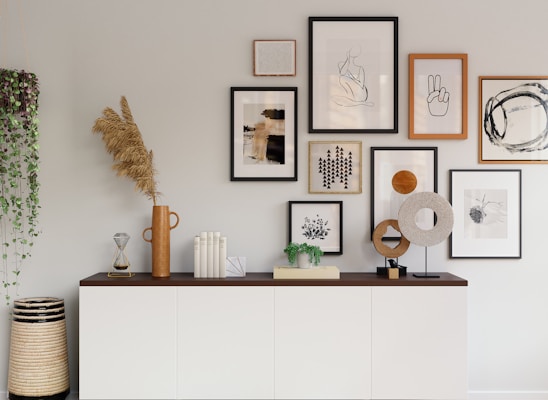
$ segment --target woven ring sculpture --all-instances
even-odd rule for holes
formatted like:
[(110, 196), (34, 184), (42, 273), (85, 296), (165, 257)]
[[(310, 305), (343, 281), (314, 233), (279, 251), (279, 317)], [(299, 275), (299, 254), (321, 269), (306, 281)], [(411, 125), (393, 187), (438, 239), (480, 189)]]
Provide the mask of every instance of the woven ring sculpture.
[[(402, 234), (412, 243), (423, 246), (433, 246), (445, 240), (450, 234), (452, 230), (454, 221), (453, 212), (450, 203), (437, 193), (431, 192), (419, 192), (408, 197), (401, 206), (399, 210), (398, 217), (399, 226)], [(416, 222), (416, 213), (425, 208), (432, 209), (435, 213), (437, 218), (435, 226), (431, 229), (427, 230), (421, 229)]]

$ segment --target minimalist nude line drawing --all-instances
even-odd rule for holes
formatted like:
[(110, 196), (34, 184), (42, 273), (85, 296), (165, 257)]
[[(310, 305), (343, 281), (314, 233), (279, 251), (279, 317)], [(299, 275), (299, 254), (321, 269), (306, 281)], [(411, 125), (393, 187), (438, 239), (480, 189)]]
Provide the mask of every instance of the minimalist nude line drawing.
[(332, 96), (332, 100), (337, 104), (344, 107), (367, 106), (374, 106), (373, 102), (366, 102), (369, 96), (369, 92), (366, 83), (364, 66), (357, 63), (356, 59), (361, 55), (361, 48), (357, 47), (352, 47), (346, 51), (346, 56), (344, 60), (340, 61), (337, 65), (339, 85), (343, 89), (344, 95), (338, 95)]
[[(487, 100), (483, 117), (483, 127), (486, 135), (492, 145), (506, 149), (509, 153), (520, 153), (540, 151), (548, 148), (548, 89), (538, 82), (523, 84), (507, 90), (502, 91)], [(519, 139), (524, 127), (517, 124), (510, 123), (509, 121), (513, 113), (527, 111), (539, 110), (540, 108), (542, 111), (545, 123), (541, 130), (534, 137), (525, 139)]]
[(441, 86), (441, 77), (438, 73), (437, 75), (429, 75), (428, 78), (428, 98), (427, 96), (428, 109), (431, 116), (442, 117), (446, 115), (449, 109), (449, 105), (450, 95), (446, 88)]

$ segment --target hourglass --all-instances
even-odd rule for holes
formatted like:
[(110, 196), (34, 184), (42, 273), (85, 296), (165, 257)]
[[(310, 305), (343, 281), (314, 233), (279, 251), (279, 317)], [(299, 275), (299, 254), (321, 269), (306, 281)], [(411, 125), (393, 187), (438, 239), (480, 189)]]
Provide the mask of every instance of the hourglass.
[(114, 241), (116, 245), (116, 250), (115, 254), (113, 258), (112, 269), (108, 274), (109, 277), (131, 277), (135, 275), (130, 272), (130, 264), (128, 259), (125, 253), (125, 248), (130, 237), (127, 233), (116, 233), (113, 237)]

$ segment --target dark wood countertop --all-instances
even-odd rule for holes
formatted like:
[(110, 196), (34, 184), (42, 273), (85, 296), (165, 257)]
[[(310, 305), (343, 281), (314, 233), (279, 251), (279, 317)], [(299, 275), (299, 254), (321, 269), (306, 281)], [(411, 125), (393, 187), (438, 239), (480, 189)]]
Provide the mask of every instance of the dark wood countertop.
[(273, 273), (249, 273), (244, 277), (216, 278), (194, 278), (192, 273), (173, 273), (167, 278), (153, 278), (150, 273), (136, 273), (132, 278), (109, 278), (106, 273), (97, 273), (80, 281), (80, 286), (468, 286), (468, 281), (453, 274), (433, 272), (431, 274), (439, 275), (439, 278), (416, 278), (410, 273), (406, 276), (391, 280), (384, 276), (380, 276), (374, 273), (340, 273), (340, 279), (273, 279)]

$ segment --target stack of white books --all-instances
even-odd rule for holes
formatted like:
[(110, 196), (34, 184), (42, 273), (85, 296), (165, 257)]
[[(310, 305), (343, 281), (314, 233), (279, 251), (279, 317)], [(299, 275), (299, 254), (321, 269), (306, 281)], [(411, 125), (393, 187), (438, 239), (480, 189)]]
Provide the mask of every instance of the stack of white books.
[(221, 236), (220, 232), (201, 232), (199, 235), (195, 236), (194, 243), (194, 278), (226, 278), (227, 237)]

